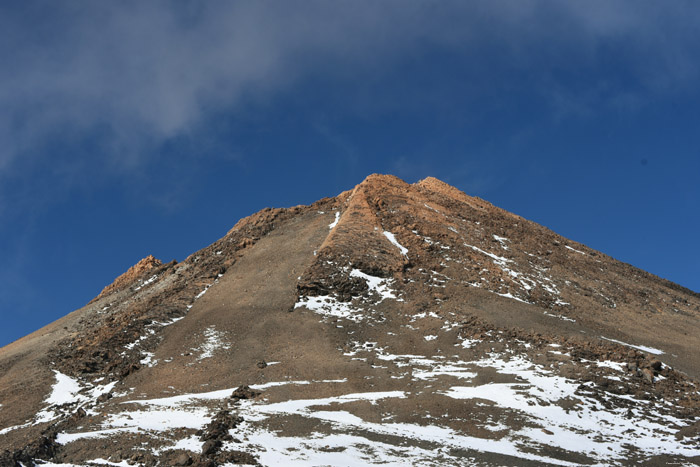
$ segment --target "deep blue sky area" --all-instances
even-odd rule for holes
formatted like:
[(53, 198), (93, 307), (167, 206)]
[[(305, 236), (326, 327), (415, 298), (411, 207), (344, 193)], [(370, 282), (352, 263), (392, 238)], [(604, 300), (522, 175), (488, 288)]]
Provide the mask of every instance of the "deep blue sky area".
[(597, 1), (405, 1), (165, 2), (4, 2), (0, 7), (0, 281), (0, 345), (4, 345), (84, 305), (117, 276), (149, 253), (163, 260), (182, 259), (224, 235), (240, 218), (264, 208), (307, 204), (353, 187), (371, 173), (392, 173), (411, 183), (431, 175), (595, 249), (700, 292), (700, 87), (700, 6), (697, 2)]

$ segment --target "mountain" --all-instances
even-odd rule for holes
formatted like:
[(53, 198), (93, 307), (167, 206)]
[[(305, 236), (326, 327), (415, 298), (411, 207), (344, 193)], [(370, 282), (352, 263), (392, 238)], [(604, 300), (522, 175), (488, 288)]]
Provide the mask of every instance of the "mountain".
[(164, 263), (150, 256), (137, 263), (84, 307), (0, 350), (0, 465), (114, 465), (368, 465), (700, 465), (700, 295), (598, 252), (431, 177), (411, 185), (389, 175), (371, 175), (355, 188), (307, 206), (264, 210), (239, 221), (222, 239), (179, 262)]

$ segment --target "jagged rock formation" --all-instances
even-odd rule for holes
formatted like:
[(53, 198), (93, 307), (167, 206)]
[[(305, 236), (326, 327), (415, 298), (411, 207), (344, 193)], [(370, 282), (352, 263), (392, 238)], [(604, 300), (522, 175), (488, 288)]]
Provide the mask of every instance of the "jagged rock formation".
[[(91, 302), (122, 289), (127, 286), (139, 280), (142, 285), (145, 281), (144, 276), (155, 269), (159, 268), (163, 263), (151, 255), (147, 256), (149, 257), (144, 258), (121, 275), (115, 279), (113, 283), (104, 288), (102, 292), (94, 299)], [(152, 277), (157, 277), (157, 274)]]
[(0, 453), (0, 465), (29, 465), (42, 459), (77, 465), (229, 465), (234, 463), (337, 465), (379, 462), (438, 465), (541, 465), (698, 463), (700, 400), (696, 378), (700, 375), (700, 295), (621, 262), (432, 178), (410, 185), (393, 176), (372, 175), (352, 190), (307, 206), (264, 210), (237, 223), (221, 240), (181, 261), (164, 264), (150, 256), (137, 263), (85, 307), (0, 350)]

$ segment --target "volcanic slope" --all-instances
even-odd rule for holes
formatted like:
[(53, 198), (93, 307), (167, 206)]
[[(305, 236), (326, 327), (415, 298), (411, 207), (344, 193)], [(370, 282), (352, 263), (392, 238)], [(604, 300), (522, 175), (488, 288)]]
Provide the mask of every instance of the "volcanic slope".
[(146, 258), (117, 279), (88, 305), (0, 350), (0, 466), (57, 465), (338, 465), (700, 465), (700, 295), (621, 262), (432, 178), (410, 185), (393, 176), (371, 175), (352, 190), (307, 206), (264, 210), (240, 221), (220, 240), (179, 263)]

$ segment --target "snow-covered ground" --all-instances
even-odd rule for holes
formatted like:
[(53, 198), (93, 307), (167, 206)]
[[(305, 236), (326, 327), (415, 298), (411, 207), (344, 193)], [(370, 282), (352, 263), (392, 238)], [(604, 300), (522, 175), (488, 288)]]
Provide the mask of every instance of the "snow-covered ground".
[(92, 382), (81, 381), (54, 370), (55, 381), (49, 394), (44, 401), (44, 408), (35, 415), (34, 419), (22, 424), (8, 427), (3, 427), (0, 431), (0, 435), (35, 424), (51, 422), (64, 416), (69, 415), (82, 408), (88, 414), (95, 414), (92, 410), (96, 403), (97, 398), (101, 395), (109, 393), (117, 383), (99, 384), (99, 381)]
[[(393, 465), (460, 465), (490, 453), (557, 465), (580, 465), (571, 456), (580, 455), (601, 465), (609, 465), (629, 458), (631, 454), (646, 456), (668, 453), (690, 457), (698, 455), (697, 443), (684, 443), (674, 438), (675, 431), (687, 423), (656, 410), (652, 401), (636, 400), (631, 396), (605, 393), (604, 399), (592, 395), (593, 382), (582, 384), (555, 374), (549, 368), (533, 363), (526, 355), (504, 350), (470, 362), (458, 354), (433, 356), (392, 354), (387, 348), (359, 343), (349, 356), (371, 355), (396, 369), (398, 376), (413, 381), (405, 390), (376, 390), (355, 392), (345, 379), (325, 381), (276, 381), (251, 387), (258, 390), (274, 391), (281, 386), (301, 385), (322, 388), (338, 395), (323, 397), (269, 401), (269, 397), (240, 401), (233, 410), (245, 420), (230, 433), (238, 442), (227, 442), (222, 449), (244, 450), (255, 454), (263, 465), (353, 465), (383, 463)], [(64, 444), (95, 437), (107, 438), (125, 433), (135, 433), (156, 438), (165, 445), (158, 450), (179, 449), (200, 450), (202, 444), (193, 432), (206, 426), (235, 388), (197, 394), (185, 394), (158, 399), (123, 401), (124, 410), (103, 418), (99, 425), (83, 432), (58, 434), (58, 442)], [(418, 420), (398, 419), (391, 407), (408, 402), (411, 406), (428, 394), (445, 400), (441, 404), (453, 415), (424, 413), (416, 406)], [(48, 401), (75, 400), (80, 387), (73, 381), (61, 377)], [(309, 430), (291, 433), (275, 428), (282, 420), (310, 419)], [(451, 422), (460, 419), (455, 413), (484, 431), (483, 436), (461, 430)], [(599, 366), (624, 374), (621, 364), (602, 361)], [(376, 415), (368, 419), (360, 408), (368, 403)], [(481, 341), (464, 340), (456, 348), (469, 348)], [(515, 426), (502, 422), (513, 419), (521, 420)], [(553, 344), (551, 352), (564, 354)], [(431, 389), (438, 383), (439, 390)]]

